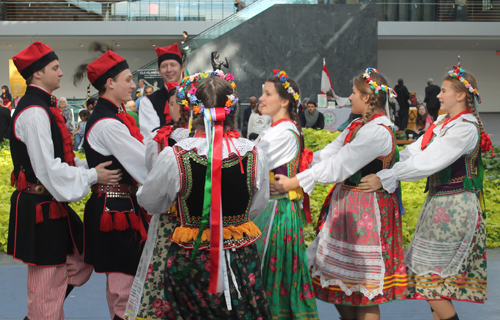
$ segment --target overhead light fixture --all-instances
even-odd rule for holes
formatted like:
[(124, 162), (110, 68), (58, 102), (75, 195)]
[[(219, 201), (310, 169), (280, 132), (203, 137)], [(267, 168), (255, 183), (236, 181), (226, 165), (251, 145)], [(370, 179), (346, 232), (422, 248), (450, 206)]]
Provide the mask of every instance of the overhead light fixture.
[(79, 44), (80, 48), (81, 47), (85, 46), (83, 44)]
[(154, 47), (157, 45), (153, 44), (151, 45)]
[(115, 45), (118, 47), (121, 45), (117, 44)]
[(11, 44), (7, 44), (8, 47), (11, 47)]

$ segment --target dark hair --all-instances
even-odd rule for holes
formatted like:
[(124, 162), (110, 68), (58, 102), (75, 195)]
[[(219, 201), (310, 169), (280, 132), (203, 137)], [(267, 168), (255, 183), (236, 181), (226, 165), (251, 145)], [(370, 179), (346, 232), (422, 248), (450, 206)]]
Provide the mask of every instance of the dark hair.
[[(107, 89), (107, 87), (106, 82), (107, 84), (107, 78), (106, 81), (98, 90), (98, 95), (100, 96), (104, 95)], [(112, 78), (111, 79), (116, 82), (118, 78), (119, 74), (117, 75)]]
[(189, 35), (187, 31), (183, 31), (184, 34)]
[(88, 110), (84, 109), (83, 109), (79, 111), (79, 117), (81, 118), (85, 116), (88, 119), (90, 116), (90, 112)]
[(403, 85), (404, 83), (403, 79), (401, 77), (399, 80), (398, 78), (398, 83), (399, 85)]
[[(387, 95), (385, 91), (379, 90), (376, 95), (375, 92), (366, 81), (363, 77), (363, 74), (361, 74), (354, 78), (353, 83), (360, 92), (364, 95), (368, 95), (370, 99), (369, 100), (370, 105), (364, 116), (363, 121), (365, 123), (370, 119), (375, 109), (380, 109), (385, 111), (385, 106)], [(379, 85), (388, 85), (387, 81), (383, 75), (379, 73), (372, 72), (370, 75), (373, 81), (374, 81)], [(386, 116), (390, 118), (390, 114)]]
[[(196, 95), (203, 103), (205, 108), (221, 108), (225, 107), (226, 102), (228, 99), (228, 95), (235, 94), (229, 82), (217, 76), (213, 76), (202, 80), (196, 87), (197, 89)], [(238, 107), (237, 104), (229, 114), (226, 114), (226, 118), (224, 122), (224, 129), (234, 129), (236, 126), (236, 115), (238, 111)], [(204, 128), (203, 114), (199, 113), (193, 117), (193, 126), (196, 128)]]
[(260, 102), (257, 102), (253, 109), (253, 113), (259, 113), (258, 109), (260, 105)]
[[(298, 107), (297, 102), (293, 96), (285, 88), (282, 81), (277, 77), (272, 77), (267, 80), (267, 82), (274, 83), (276, 90), (281, 98), (288, 101), (288, 105), (287, 110), (289, 116), (295, 123), (299, 132), (300, 152), (302, 152), (304, 147), (302, 131), (297, 111)], [(288, 81), (293, 90), (299, 95), (299, 88), (297, 83), (293, 79), (289, 78)]]
[(312, 100), (309, 100), (305, 102), (306, 107), (308, 106), (306, 105), (313, 104), (315, 108), (316, 106), (317, 108), (317, 104), (316, 102)]
[(5, 89), (5, 94), (3, 94), (5, 98), (7, 98), (11, 99), (12, 97), (10, 93), (9, 89), (7, 85), (5, 85), (1, 87), (3, 88), (1, 89)]
[(89, 105), (94, 105), (94, 103), (98, 100), (92, 97), (90, 97), (86, 102), (87, 109)]
[[(426, 120), (429, 115), (428, 110), (425, 104), (419, 104), (417, 110), (417, 114), (416, 123), (417, 127), (421, 127), (419, 126), (425, 127), (426, 123)], [(425, 109), (425, 114), (422, 116), (419, 112), (420, 107), (424, 107)]]
[(153, 86), (147, 85), (149, 86), (145, 86), (145, 90), (148, 89), (153, 89)]
[(329, 89), (326, 93), (326, 96), (329, 96), (333, 97), (333, 92), (330, 90)]

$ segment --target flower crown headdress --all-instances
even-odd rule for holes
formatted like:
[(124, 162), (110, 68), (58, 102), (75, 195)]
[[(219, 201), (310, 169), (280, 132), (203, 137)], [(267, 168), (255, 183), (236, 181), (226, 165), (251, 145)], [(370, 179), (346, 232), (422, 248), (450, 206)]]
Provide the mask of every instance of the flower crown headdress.
[(476, 88), (472, 87), (472, 85), (464, 78), (465, 72), (460, 66), (453, 66), (453, 70), (448, 71), (448, 74), (450, 77), (458, 79), (468, 90), (469, 92), (475, 96), (477, 102), (481, 104), (481, 99)]
[(375, 94), (378, 94), (380, 90), (381, 90), (389, 94), (389, 97), (393, 98), (397, 98), (397, 93), (391, 88), (386, 85), (381, 85), (377, 84), (377, 82), (372, 79), (371, 74), (374, 73), (379, 73), (377, 69), (368, 67), (370, 68), (366, 68), (365, 73), (364, 71), (363, 77), (368, 84), (369, 84), (371, 89), (374, 90)]
[[(204, 79), (207, 78), (217, 76), (229, 82), (233, 90), (233, 94), (227, 95), (227, 99), (224, 107), (226, 115), (232, 111), (239, 100), (234, 94), (236, 90), (236, 85), (234, 82), (234, 77), (231, 73), (225, 74), (220, 70), (209, 72), (196, 73), (188, 77), (184, 77), (177, 89), (177, 96), (181, 101), (180, 103), (186, 111), (190, 109), (190, 103), (192, 107), (191, 111), (195, 114), (203, 113), (205, 108), (203, 103), (196, 95), (197, 89), (195, 86)], [(193, 84), (191, 88), (187, 93), (185, 92), (189, 84)]]
[(282, 83), (283, 87), (287, 90), (287, 92), (291, 94), (295, 101), (299, 101), (299, 95), (292, 87), (289, 81), (288, 80), (288, 76), (285, 71), (277, 69), (274, 69), (273, 72), (275, 77), (279, 78), (279, 79)]
[(389, 106), (389, 98), (396, 98), (397, 94), (393, 89), (386, 85), (381, 85), (377, 84), (377, 82), (372, 79), (371, 74), (374, 73), (379, 73), (377, 69), (368, 67), (363, 74), (363, 77), (365, 81), (369, 84), (371, 89), (373, 90), (375, 94), (378, 94), (380, 90), (386, 92), (386, 100), (385, 111), (390, 120), (394, 122), (394, 116), (391, 114)]

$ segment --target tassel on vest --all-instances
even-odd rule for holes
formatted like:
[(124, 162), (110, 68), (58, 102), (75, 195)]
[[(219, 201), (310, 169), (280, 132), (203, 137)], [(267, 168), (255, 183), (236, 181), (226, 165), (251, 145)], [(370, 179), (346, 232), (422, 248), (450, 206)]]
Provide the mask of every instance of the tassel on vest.
[(362, 177), (362, 174), (360, 169), (358, 172), (357, 172), (348, 179), (354, 184), (357, 185), (359, 184)]
[(17, 180), (17, 190), (21, 191), (22, 190), (26, 189), (28, 187), (26, 179), (24, 172), (21, 167), (21, 169), (19, 172)]
[(41, 204), (40, 203), (36, 205), (36, 224), (41, 223), (44, 221), (43, 214), (43, 209)]
[(111, 214), (107, 211), (104, 211), (101, 216), (100, 227), (100, 231), (107, 232), (111, 232), (114, 228), (113, 222)]
[(139, 231), (141, 226), (141, 221), (139, 216), (132, 212), (130, 214), (129, 212), (129, 217), (132, 230), (133, 229)]
[(14, 171), (12, 171), (11, 174), (11, 187), (14, 187), (15, 185), (16, 177), (15, 179)]
[(67, 216), (69, 214), (68, 213), (66, 209), (63, 205), (63, 204), (57, 201), (52, 201), (51, 203), (50, 201), (49, 218), (52, 219), (59, 219)]
[(124, 231), (129, 228), (129, 225), (126, 216), (123, 212), (115, 212), (114, 215), (114, 228), (119, 231)]

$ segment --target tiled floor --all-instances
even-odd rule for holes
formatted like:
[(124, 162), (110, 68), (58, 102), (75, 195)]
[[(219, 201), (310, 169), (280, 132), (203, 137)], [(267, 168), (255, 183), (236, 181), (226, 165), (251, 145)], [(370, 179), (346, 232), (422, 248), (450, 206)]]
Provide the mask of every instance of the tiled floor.
[[(1, 252), (0, 257), (0, 320), (23, 319), (26, 313), (26, 281), (27, 269), (25, 265), (19, 264)], [(110, 319), (105, 296), (105, 275), (94, 273), (89, 281), (83, 286), (72, 291), (65, 304), (66, 319), (77, 320), (85, 319), (100, 320)], [(454, 303), (461, 320), (495, 320), (500, 319), (500, 249), (490, 249), (488, 253), (488, 292), (489, 300), (484, 304), (478, 304), (462, 302)], [(381, 306), (381, 319), (402, 319), (409, 320), (432, 319), (427, 302), (417, 301), (396, 301)], [(337, 319), (338, 315), (334, 306), (318, 300), (318, 306), (320, 319)]]

